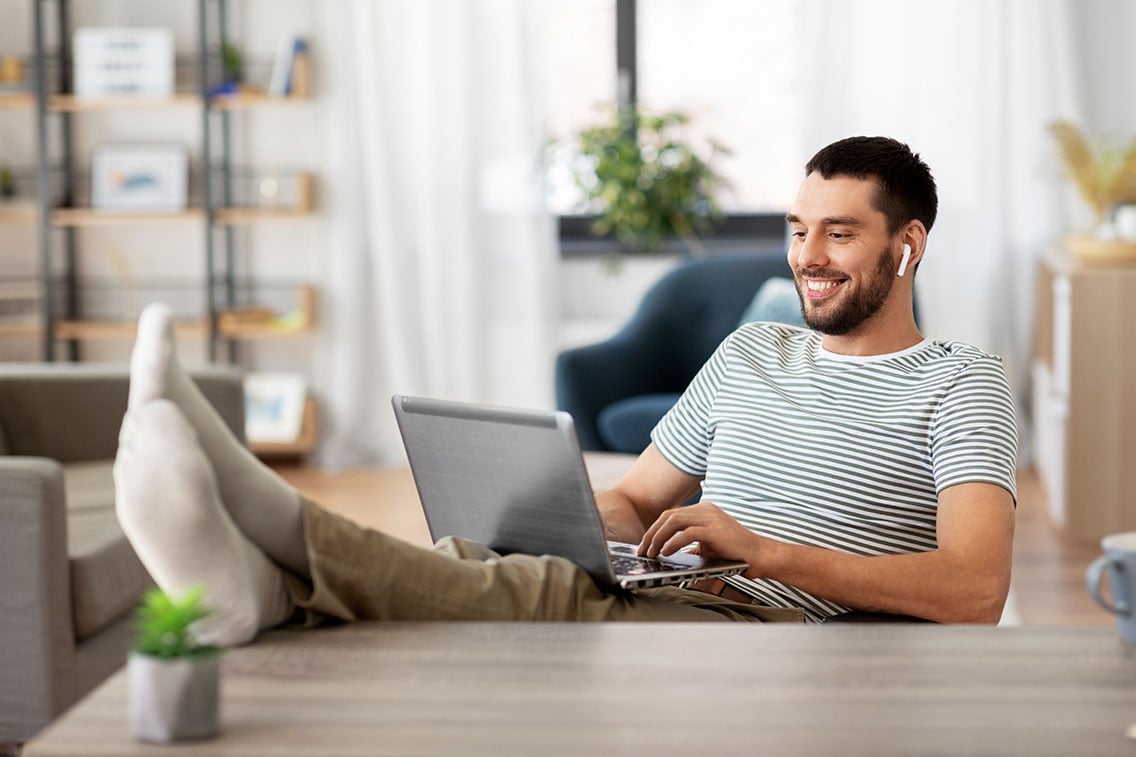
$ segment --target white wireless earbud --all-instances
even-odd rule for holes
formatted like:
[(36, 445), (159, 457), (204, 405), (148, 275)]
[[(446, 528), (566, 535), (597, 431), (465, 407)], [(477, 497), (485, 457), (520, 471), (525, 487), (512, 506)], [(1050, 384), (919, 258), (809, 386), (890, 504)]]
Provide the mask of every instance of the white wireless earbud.
[(902, 260), (898, 270), (897, 277), (903, 277), (910, 259), (910, 257), (912, 252), (910, 244), (904, 244)]

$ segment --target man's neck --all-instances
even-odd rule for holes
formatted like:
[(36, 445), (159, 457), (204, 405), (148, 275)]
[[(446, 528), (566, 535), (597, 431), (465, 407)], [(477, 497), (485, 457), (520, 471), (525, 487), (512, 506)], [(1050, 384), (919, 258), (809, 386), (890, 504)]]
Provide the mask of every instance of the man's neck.
[(824, 334), (821, 345), (828, 352), (842, 355), (857, 356), (864, 356), (888, 354), (902, 351), (920, 343), (924, 338), (915, 323), (913, 315), (909, 314), (905, 319), (891, 318), (886, 320), (873, 318), (854, 331), (841, 335)]

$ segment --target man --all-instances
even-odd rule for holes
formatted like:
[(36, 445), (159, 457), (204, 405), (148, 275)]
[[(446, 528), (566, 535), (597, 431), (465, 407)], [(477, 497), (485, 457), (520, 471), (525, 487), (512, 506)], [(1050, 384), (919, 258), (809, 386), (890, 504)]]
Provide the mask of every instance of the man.
[[(905, 145), (886, 138), (857, 137), (836, 142), (814, 155), (788, 221), (793, 235), (788, 254), (809, 330), (767, 323), (745, 325), (726, 339), (652, 435), (653, 442), (614, 488), (596, 493), (609, 538), (639, 543), (643, 555), (669, 554), (684, 547), (750, 563), (745, 575), (708, 591), (672, 588), (606, 593), (572, 563), (552, 556), (494, 555), (481, 546), (451, 538), (427, 551), (351, 524), (308, 502), (260, 463), (232, 436), (176, 363), (169, 311), (154, 305), (143, 313), (131, 366), (131, 391), (115, 471), (118, 513), (125, 532), (158, 584), (174, 592), (201, 581), (215, 615), (199, 635), (217, 644), (245, 643), (260, 630), (289, 621), (314, 624), (326, 619), (609, 620), (821, 620), (857, 609), (947, 622), (997, 622), (1009, 589), (1014, 513), (1016, 434), (1010, 393), (999, 361), (968, 345), (925, 341), (914, 323), (912, 285), (938, 205), (930, 169)], [(701, 487), (701, 503), (676, 509)]]

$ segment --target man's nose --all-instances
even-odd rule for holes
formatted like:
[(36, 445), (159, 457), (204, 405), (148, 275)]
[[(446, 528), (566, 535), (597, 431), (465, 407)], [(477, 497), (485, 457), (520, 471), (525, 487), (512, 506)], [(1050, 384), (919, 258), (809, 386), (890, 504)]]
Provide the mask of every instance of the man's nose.
[(819, 237), (809, 234), (797, 246), (796, 265), (800, 268), (807, 268), (823, 266), (828, 262), (823, 237)]

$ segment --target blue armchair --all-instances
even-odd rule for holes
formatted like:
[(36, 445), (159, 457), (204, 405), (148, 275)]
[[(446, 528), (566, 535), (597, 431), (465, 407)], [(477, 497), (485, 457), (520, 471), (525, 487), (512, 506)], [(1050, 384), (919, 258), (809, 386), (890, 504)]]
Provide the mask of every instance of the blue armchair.
[(710, 258), (687, 262), (663, 276), (646, 294), (632, 319), (615, 335), (602, 343), (566, 350), (558, 356), (555, 369), (558, 408), (572, 413), (582, 449), (638, 453), (647, 446), (651, 429), (669, 409), (722, 340), (738, 326), (762, 284), (774, 277), (792, 278), (783, 248), (777, 247), (753, 255)]

